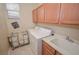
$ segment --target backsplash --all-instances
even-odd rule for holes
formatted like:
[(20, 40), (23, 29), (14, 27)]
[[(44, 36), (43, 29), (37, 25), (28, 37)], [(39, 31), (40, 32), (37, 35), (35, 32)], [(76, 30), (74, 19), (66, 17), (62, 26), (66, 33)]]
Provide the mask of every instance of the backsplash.
[(79, 29), (68, 27), (60, 26), (54, 25), (42, 24), (37, 24), (40, 26), (44, 27), (51, 28), (55, 33), (64, 35), (68, 36), (72, 39), (74, 39), (78, 41), (79, 41)]

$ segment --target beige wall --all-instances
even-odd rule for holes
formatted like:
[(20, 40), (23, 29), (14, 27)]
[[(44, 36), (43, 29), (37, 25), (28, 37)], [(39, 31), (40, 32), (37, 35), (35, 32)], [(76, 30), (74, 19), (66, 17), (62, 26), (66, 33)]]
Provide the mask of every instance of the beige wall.
[(78, 41), (79, 41), (79, 26), (77, 27), (73, 26), (75, 27), (68, 25), (70, 26), (66, 25), (62, 25), (50, 24), (37, 24), (40, 26), (46, 27), (52, 29), (54, 32), (55, 33), (68, 36), (72, 39), (74, 39)]
[(8, 36), (8, 30), (7, 32), (8, 29), (6, 23), (6, 17), (5, 13), (4, 4), (0, 4), (0, 54), (7, 54), (9, 46), (8, 43), (7, 34)]

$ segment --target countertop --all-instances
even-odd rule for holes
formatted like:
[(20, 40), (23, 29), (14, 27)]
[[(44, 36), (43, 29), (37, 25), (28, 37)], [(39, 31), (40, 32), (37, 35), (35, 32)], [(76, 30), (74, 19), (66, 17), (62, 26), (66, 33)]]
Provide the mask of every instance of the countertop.
[[(61, 53), (61, 54), (63, 54), (63, 55), (79, 55), (79, 45), (73, 43), (67, 43), (65, 40), (66, 40), (65, 37), (61, 37), (61, 36), (49, 36), (49, 37), (46, 37), (42, 39), (44, 41), (49, 44), (52, 47)], [(54, 43), (50, 41), (53, 40), (53, 39), (56, 40), (56, 42), (57, 44)], [(59, 40), (61, 45), (62, 45), (62, 47), (60, 45), (59, 46), (57, 40)], [(64, 39), (63, 41), (59, 39)], [(70, 44), (68, 45), (68, 44)], [(62, 42), (61, 41), (62, 41)], [(67, 43), (67, 44), (66, 43)]]

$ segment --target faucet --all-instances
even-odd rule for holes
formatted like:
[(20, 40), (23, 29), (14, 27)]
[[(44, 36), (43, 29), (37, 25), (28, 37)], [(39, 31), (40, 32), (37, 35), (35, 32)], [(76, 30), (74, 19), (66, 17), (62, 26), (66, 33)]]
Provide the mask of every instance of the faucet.
[(66, 38), (67, 41), (68, 39), (68, 41), (73, 43), (74, 41), (71, 39), (70, 38), (68, 35)]

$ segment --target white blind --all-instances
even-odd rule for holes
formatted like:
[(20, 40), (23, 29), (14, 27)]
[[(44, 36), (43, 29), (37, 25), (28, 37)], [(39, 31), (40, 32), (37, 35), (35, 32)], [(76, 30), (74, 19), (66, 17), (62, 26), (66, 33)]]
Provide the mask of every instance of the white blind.
[(7, 3), (6, 6), (7, 11), (8, 15), (8, 18), (15, 19), (19, 19), (20, 17), (19, 12), (20, 8), (19, 10), (19, 4), (15, 3)]
[(20, 16), (18, 12), (14, 11), (8, 11), (8, 17), (11, 18), (19, 18)]

